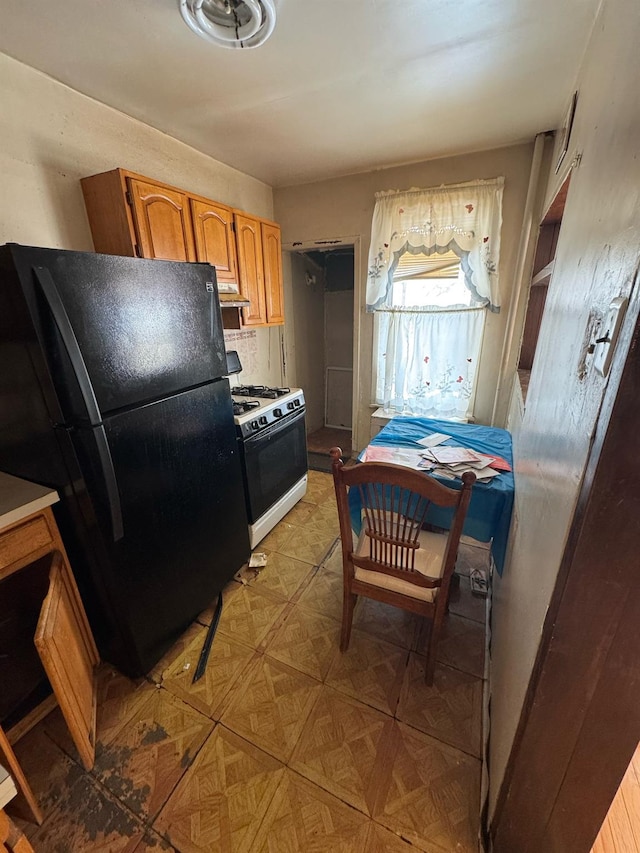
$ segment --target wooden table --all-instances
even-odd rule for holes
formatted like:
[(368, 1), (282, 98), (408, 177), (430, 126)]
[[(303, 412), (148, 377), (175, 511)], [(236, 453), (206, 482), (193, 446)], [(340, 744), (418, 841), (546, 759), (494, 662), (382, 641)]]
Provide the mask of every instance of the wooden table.
[[(2, 581), (44, 557), (50, 556), (49, 587), (40, 612), (34, 642), (52, 688), (84, 765), (88, 770), (93, 766), (95, 751), (96, 693), (94, 671), (99, 659), (94, 641), (51, 507), (59, 498), (55, 491), (0, 472), (0, 608), (8, 605), (2, 597)], [(8, 767), (18, 786), (19, 797), (37, 823), (42, 823), (42, 813), (11, 746), (52, 707), (48, 701), (7, 732), (0, 725), (0, 762)]]
[[(506, 430), (494, 427), (425, 418), (396, 416), (371, 441), (371, 445), (407, 447), (416, 450), (422, 449), (417, 440), (434, 433), (443, 433), (452, 437), (441, 446), (460, 446), (469, 448), (480, 453), (502, 457), (512, 467), (512, 447), (511, 436)], [(491, 551), (497, 571), (501, 576), (504, 568), (515, 490), (514, 474), (505, 471), (488, 483), (477, 482), (474, 486), (463, 530), (464, 534), (482, 542), (490, 542)], [(448, 529), (451, 523), (451, 511), (433, 506), (426, 518), (431, 524)], [(461, 488), (461, 480), (442, 480), (443, 484), (453, 488)], [(357, 520), (359, 511), (357, 506), (352, 509), (352, 517)]]

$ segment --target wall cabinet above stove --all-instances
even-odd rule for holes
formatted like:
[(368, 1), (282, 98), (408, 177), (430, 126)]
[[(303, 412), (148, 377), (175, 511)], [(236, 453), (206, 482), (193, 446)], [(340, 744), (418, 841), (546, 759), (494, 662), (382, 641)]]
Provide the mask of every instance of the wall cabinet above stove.
[(242, 293), (250, 300), (250, 308), (243, 308), (243, 325), (262, 326), (284, 324), (282, 261), (280, 227), (273, 223), (236, 210), (234, 218), (238, 253), (238, 261)]
[[(240, 293), (251, 301), (251, 306), (242, 310), (242, 325), (256, 326), (282, 324), (284, 320), (280, 228), (276, 224), (233, 209), (226, 205), (123, 169), (116, 169), (85, 178), (81, 182), (95, 250), (102, 253), (168, 260), (208, 262), (215, 266), (219, 284), (238, 285)], [(241, 324), (239, 309), (222, 306), (225, 327), (239, 328)], [(243, 223), (242, 236), (237, 231), (239, 221)]]

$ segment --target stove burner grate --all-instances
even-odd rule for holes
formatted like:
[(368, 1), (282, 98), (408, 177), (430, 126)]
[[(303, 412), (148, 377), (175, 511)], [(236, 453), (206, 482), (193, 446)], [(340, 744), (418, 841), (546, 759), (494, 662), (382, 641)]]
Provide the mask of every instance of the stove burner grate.
[(250, 385), (248, 386), (241, 386), (233, 387), (231, 390), (233, 396), (248, 396), (275, 399), (291, 392), (289, 388), (278, 388), (263, 386)]
[(259, 401), (255, 400), (249, 401), (233, 401), (233, 414), (237, 416), (256, 408), (260, 407)]

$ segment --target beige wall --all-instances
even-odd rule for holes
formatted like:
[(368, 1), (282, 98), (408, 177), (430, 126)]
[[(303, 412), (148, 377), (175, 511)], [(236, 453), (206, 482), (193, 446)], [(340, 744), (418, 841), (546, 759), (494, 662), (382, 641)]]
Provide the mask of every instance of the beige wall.
[[(272, 190), (265, 184), (206, 156), (166, 135), (80, 94), (7, 56), (0, 54), (0, 173), (2, 180), (0, 199), (0, 243), (8, 242), (91, 251), (93, 247), (79, 181), (81, 177), (118, 167), (127, 168), (269, 218), (273, 215)], [(250, 341), (256, 375), (242, 375), (247, 381), (280, 382), (279, 329), (255, 331)]]
[(359, 351), (353, 355), (359, 377), (355, 442), (361, 448), (368, 442), (371, 396), (371, 370), (373, 319), (364, 309), (364, 287), (375, 193), (381, 190), (436, 186), (442, 184), (505, 176), (500, 273), (502, 312), (496, 315), (488, 314), (479, 377), (476, 417), (482, 423), (490, 423), (508, 311), (532, 154), (532, 143), (489, 151), (436, 160), (310, 184), (274, 190), (275, 218), (282, 225), (284, 243), (352, 236), (360, 241), (361, 253), (356, 252), (356, 341), (360, 340)]
[(579, 98), (570, 148), (560, 173), (552, 176), (547, 191), (547, 202), (554, 196), (575, 153), (582, 153), (581, 163), (573, 172), (524, 412), (517, 394), (512, 397), (511, 422), (515, 430), (516, 518), (511, 537), (511, 553), (502, 579), (495, 577), (492, 622), (491, 712), (490, 766), (491, 772), (490, 805), (493, 810), (514, 736), (580, 488), (606, 382), (593, 368), (593, 358), (587, 353), (592, 322), (603, 317), (612, 298), (631, 292), (640, 256), (640, 171), (637, 160), (639, 111), (637, 85), (640, 74), (640, 21), (635, 0), (605, 0), (578, 79)]

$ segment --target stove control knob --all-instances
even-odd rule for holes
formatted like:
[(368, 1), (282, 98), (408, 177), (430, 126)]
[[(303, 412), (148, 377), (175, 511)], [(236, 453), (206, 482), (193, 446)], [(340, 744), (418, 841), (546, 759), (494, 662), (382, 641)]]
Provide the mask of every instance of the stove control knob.
[(287, 403), (287, 409), (289, 410), (293, 410), (295, 407), (294, 403), (295, 402), (291, 401)]
[(279, 408), (275, 408), (273, 411), (273, 413), (274, 417), (278, 418), (282, 417), (283, 413), (281, 409)]
[(258, 421), (256, 420), (255, 420), (251, 422), (250, 426), (252, 430), (257, 430), (259, 427)]
[(268, 421), (267, 422), (267, 417), (263, 415), (259, 419), (259, 423), (262, 425), (266, 425)]
[(300, 405), (300, 400), (298, 399), (293, 400), (295, 407), (299, 407)]

